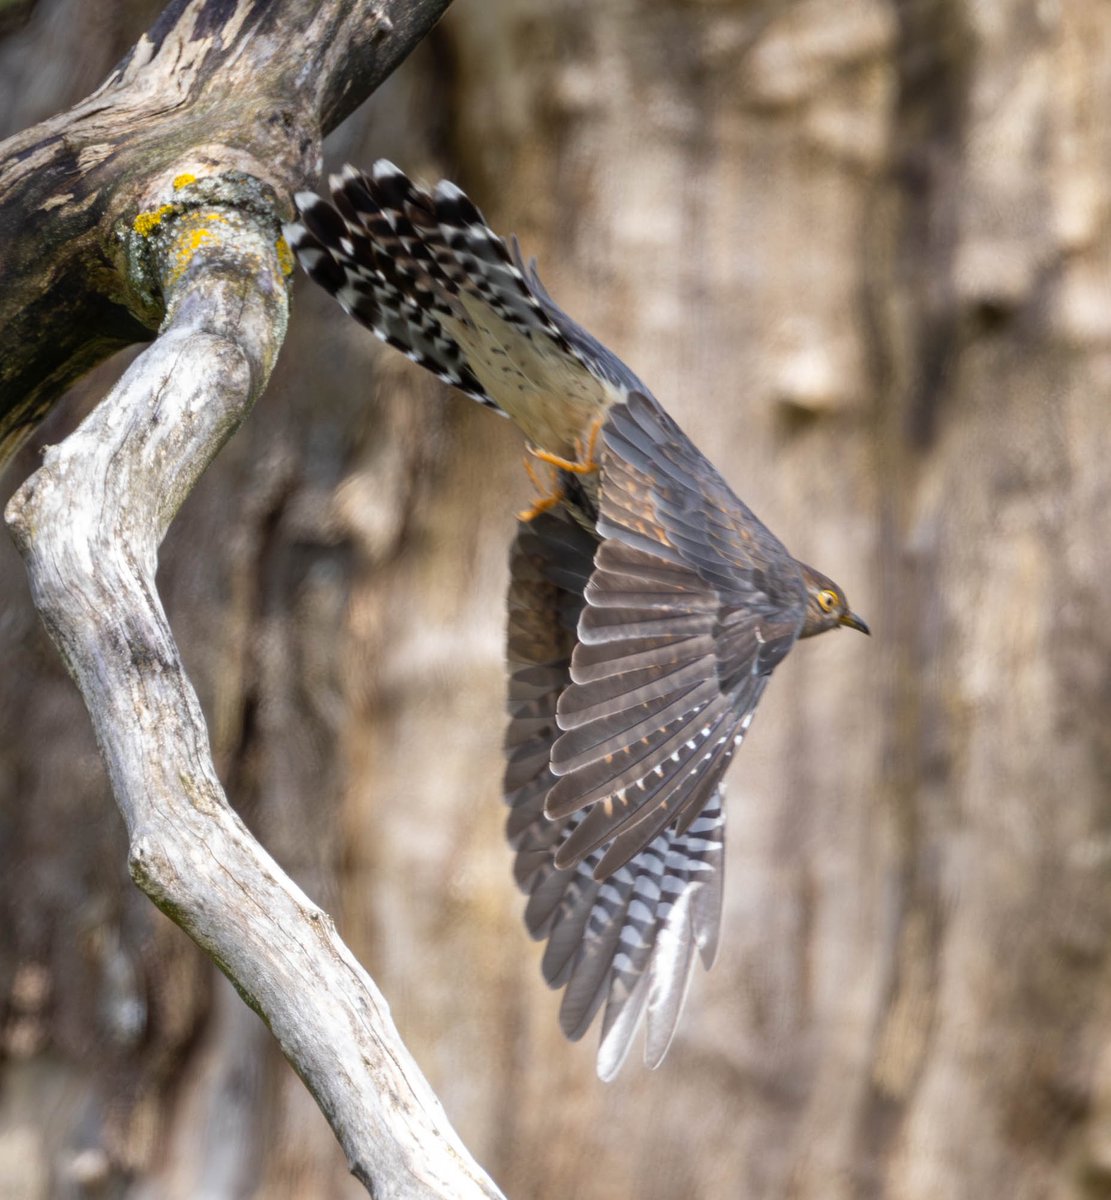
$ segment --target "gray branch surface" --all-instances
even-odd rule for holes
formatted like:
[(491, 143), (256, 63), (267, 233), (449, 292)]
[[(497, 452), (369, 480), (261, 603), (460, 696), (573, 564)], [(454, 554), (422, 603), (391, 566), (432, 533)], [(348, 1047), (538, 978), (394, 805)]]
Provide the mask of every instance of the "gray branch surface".
[(73, 108), (0, 143), (0, 256), (5, 285), (0, 291), (0, 466), (74, 380), (121, 346), (150, 339), (162, 320), (162, 305), (137, 285), (125, 237), (136, 218), (166, 202), (171, 181), (185, 173), (207, 178), (232, 170), (269, 186), (289, 216), (285, 197), (317, 180), (321, 139), (389, 75), (440, 17), (451, 0), (229, 0), (221, 4), (176, 0), (96, 91)]
[[(72, 436), (46, 451), (42, 467), (14, 495), (5, 515), (27, 565), (35, 605), (85, 699), (130, 840), (129, 866), (136, 883), (212, 957), (270, 1029), (325, 1113), (357, 1177), (375, 1197), (496, 1197), (501, 1194), (467, 1153), (395, 1030), (384, 999), (337, 935), (331, 920), (288, 879), (229, 807), (215, 772), (204, 721), (154, 584), (159, 544), (186, 495), (264, 389), (285, 334), (291, 264), (278, 230), (288, 192), (315, 174), (321, 133), (376, 85), (447, 5), (445, 0), (425, 4), (241, 3), (234, 5), (176, 4), (91, 99), (0, 149), (0, 232), (22, 211), (26, 231), (13, 239), (0, 336), (0, 437), (10, 447), (65, 383), (99, 355), (105, 342), (96, 307), (116, 306), (118, 330), (161, 322), (157, 338)], [(72, 332), (50, 344), (66, 318)], [(19, 353), (21, 328), (33, 342)]]

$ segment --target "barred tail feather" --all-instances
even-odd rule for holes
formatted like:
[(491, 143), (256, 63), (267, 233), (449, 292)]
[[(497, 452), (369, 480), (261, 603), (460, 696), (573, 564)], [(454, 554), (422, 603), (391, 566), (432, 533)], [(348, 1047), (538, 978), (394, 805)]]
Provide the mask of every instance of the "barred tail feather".
[[(468, 296), (525, 337), (538, 340), (590, 370), (575, 340), (597, 344), (554, 304), (531, 267), (527, 276), (518, 259), (488, 226), (479, 210), (455, 184), (442, 180), (431, 193), (415, 185), (393, 163), (379, 159), (368, 176), (350, 166), (330, 178), (331, 202), (309, 191), (294, 196), (300, 220), (285, 227), (286, 237), (308, 275), (334, 296), (351, 315), (417, 363), (487, 405), (497, 408), (464, 349), (445, 327), (445, 318), (467, 321), (468, 306), (457, 299)], [(614, 359), (600, 375), (615, 373), (622, 365)]]
[(449, 310), (444, 299), (454, 285), (426, 243), (417, 223), (434, 221), (434, 202), (389, 164), (379, 163), (370, 178), (350, 167), (330, 180), (334, 204), (311, 192), (299, 192), (294, 198), (301, 220), (283, 227), (286, 238), (308, 276), (336, 298), (346, 311), (383, 340), (432, 373), (487, 406), (501, 410), (473, 372), (461, 347), (443, 328), (442, 318)]
[(454, 184), (443, 180), (430, 191), (413, 183), (394, 164), (379, 159), (368, 176), (349, 166), (329, 180), (330, 200), (305, 191), (294, 197), (300, 219), (285, 227), (286, 237), (307, 273), (361, 323), (417, 363), (484, 404), (513, 417), (531, 441), (559, 453), (568, 453), (596, 415), (641, 384), (626, 366), (558, 307), (540, 282), (534, 263), (525, 267), (515, 242), (512, 250), (487, 224), (477, 206)]

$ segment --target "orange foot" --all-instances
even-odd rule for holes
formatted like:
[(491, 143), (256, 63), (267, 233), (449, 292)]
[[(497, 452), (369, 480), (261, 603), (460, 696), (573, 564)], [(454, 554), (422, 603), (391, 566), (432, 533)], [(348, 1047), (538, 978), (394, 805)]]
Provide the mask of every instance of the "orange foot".
[(597, 440), (605, 416), (598, 416), (592, 423), (585, 445), (579, 438), (575, 439), (576, 460), (569, 460), (530, 446), (527, 451), (534, 457), (560, 470), (578, 474), (589, 474), (597, 471), (600, 465), (595, 456)]
[[(556, 473), (552, 472), (551, 480), (546, 484), (539, 478), (529, 458), (524, 458), (524, 467), (533, 485), (539, 494), (538, 498), (531, 507), (518, 513), (517, 520), (524, 522), (530, 522), (542, 513), (556, 506), (563, 498), (563, 489)], [(543, 457), (539, 453), (532, 451), (538, 457)]]

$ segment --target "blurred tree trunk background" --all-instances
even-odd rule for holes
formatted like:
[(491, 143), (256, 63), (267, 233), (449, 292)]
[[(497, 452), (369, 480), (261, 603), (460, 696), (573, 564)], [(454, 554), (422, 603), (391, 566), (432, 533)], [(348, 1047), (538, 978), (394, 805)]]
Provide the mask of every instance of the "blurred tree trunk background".
[[(876, 635), (805, 643), (780, 669), (730, 780), (729, 864), (722, 953), (712, 974), (698, 974), (675, 1047), (658, 1073), (632, 1062), (609, 1088), (593, 1077), (594, 1043), (564, 1044), (511, 879), (499, 805), (504, 567), (515, 513), (530, 497), (513, 428), (425, 378), (302, 281), (287, 346), (268, 393), (198, 486), (165, 543), (161, 579), (171, 620), (201, 696), (229, 796), (277, 860), (328, 910), (390, 1000), (396, 1021), (467, 1144), (510, 1196), (588, 1200), (1105, 1197), (1111, 1193), (1111, 27), (1102, 0), (774, 0), (458, 1), (441, 27), (329, 144), (329, 167), (387, 156), (423, 179), (456, 178), (501, 232), (516, 230), (561, 304), (628, 361), (793, 552), (839, 578)], [(125, 839), (79, 699), (35, 618), (15, 548), (0, 545), (0, 1199), (360, 1196), (328, 1127), (258, 1021), (201, 954), (128, 881)], [(29, 0), (0, 8), (0, 135), (37, 121), (88, 93), (154, 18), (159, 4)], [(79, 386), (0, 480), (2, 501), (121, 370), (118, 358)]]

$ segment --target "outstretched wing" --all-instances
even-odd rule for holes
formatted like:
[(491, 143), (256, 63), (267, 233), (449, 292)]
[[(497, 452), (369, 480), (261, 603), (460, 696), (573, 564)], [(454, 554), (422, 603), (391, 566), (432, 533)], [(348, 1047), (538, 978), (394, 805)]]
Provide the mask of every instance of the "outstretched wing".
[(806, 592), (800, 572), (781, 545), (738, 500), (710, 464), (652, 398), (634, 392), (627, 403), (613, 407), (604, 426), (598, 533), (603, 537), (585, 593), (570, 670), (572, 683), (560, 694), (556, 716), (561, 733), (551, 748), (551, 768), (559, 778), (548, 794), (545, 810), (554, 821), (581, 817), (557, 850), (556, 866), (571, 869), (600, 852), (592, 872), (601, 880), (623, 867), (665, 829), (688, 830), (719, 792), (722, 776), (748, 728), (770, 673), (795, 642), (804, 620)]
[(605, 880), (596, 877), (604, 853), (598, 849), (566, 869), (555, 863), (560, 848), (585, 820), (581, 811), (553, 821), (544, 815), (545, 800), (556, 781), (550, 767), (551, 748), (560, 731), (555, 717), (559, 698), (570, 682), (570, 667), (597, 541), (563, 513), (549, 512), (520, 525), (511, 556), (511, 581), (508, 600), (509, 713), (505, 791), (510, 810), (506, 832), (515, 851), (515, 879), (528, 896), (526, 924), (534, 937), (548, 940), (542, 968), (549, 985), (565, 988), (559, 1019), (567, 1037), (581, 1038), (599, 1009), (605, 1007), (597, 1067), (602, 1079), (611, 1079), (625, 1058), (642, 1017), (647, 1017), (646, 1063), (656, 1067), (669, 1047), (682, 1009), (697, 951), (707, 968), (715, 955), (721, 907), (724, 819), (719, 788), (708, 794), (701, 813), (681, 832), (672, 827), (662, 829)]

